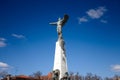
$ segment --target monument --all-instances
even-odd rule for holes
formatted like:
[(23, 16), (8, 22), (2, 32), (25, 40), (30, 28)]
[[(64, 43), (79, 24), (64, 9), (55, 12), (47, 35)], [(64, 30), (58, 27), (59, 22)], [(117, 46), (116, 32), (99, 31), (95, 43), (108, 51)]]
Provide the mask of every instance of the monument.
[(69, 17), (68, 15), (64, 15), (63, 19), (59, 18), (57, 22), (53, 22), (49, 24), (57, 26), (58, 39), (56, 43), (55, 54), (54, 59), (53, 74), (54, 80), (60, 80), (66, 77), (66, 73), (68, 75), (67, 61), (66, 57), (65, 46), (64, 48), (65, 42), (62, 35), (62, 28), (67, 21)]

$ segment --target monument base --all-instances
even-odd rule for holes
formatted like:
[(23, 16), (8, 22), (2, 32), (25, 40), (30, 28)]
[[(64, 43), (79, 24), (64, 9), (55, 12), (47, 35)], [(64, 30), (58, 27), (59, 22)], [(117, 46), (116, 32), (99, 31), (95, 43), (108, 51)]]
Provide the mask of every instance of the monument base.
[(65, 50), (62, 49), (60, 45), (60, 44), (61, 43), (59, 39), (56, 43), (55, 54), (54, 60), (54, 64), (53, 71), (58, 70), (59, 70), (59, 80), (64, 77), (65, 73), (68, 72), (67, 65), (66, 57), (65, 53), (66, 55)]

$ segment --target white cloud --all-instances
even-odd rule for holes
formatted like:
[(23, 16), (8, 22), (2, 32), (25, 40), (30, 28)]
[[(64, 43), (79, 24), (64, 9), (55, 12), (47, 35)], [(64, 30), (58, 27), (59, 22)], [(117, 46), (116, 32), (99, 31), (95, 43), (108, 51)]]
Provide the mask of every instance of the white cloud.
[(25, 36), (16, 34), (12, 34), (13, 37), (20, 39), (25, 38)]
[(7, 63), (1, 62), (0, 63), (0, 71), (5, 71), (9, 69), (10, 67)]
[[(90, 10), (86, 11), (86, 15), (80, 18), (78, 18), (79, 25), (80, 24), (83, 22), (88, 22), (90, 20), (97, 19), (101, 22), (103, 23), (107, 23), (107, 20), (102, 19), (102, 18), (107, 10), (105, 7), (100, 7), (93, 9), (88, 9)], [(100, 19), (101, 19), (101, 20), (100, 21)]]
[(80, 24), (83, 22), (87, 22), (89, 20), (87, 18), (83, 17), (82, 18), (78, 18)]
[(0, 38), (0, 41), (6, 41), (6, 39), (4, 38)]
[(89, 17), (93, 19), (98, 19), (102, 17), (107, 10), (105, 7), (99, 7), (96, 9), (91, 9), (86, 12)]
[(5, 47), (7, 45), (4, 41), (0, 41), (0, 47)]
[(2, 62), (0, 62), (0, 67), (2, 68), (6, 68), (10, 66), (6, 63)]
[(118, 72), (120, 72), (120, 64), (116, 64), (118, 65), (114, 65), (111, 67), (113, 71)]
[(4, 38), (0, 38), (0, 47), (4, 47), (8, 44), (5, 43), (6, 39)]
[(107, 20), (102, 20), (104, 19), (100, 20), (102, 23), (107, 23)]

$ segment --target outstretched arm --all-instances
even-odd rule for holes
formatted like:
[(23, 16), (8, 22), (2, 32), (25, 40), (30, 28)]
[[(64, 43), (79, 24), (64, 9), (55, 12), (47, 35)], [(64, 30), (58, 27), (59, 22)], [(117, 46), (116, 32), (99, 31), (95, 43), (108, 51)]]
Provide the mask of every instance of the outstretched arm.
[(52, 22), (48, 24), (55, 25), (56, 27), (57, 23), (57, 22)]

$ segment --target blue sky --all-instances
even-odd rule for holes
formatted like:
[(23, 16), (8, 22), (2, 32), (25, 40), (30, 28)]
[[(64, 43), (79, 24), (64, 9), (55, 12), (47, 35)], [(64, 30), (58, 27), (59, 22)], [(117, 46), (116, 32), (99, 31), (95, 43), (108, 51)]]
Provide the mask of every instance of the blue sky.
[(64, 0), (1, 0), (0, 3), (0, 71), (6, 70), (10, 73), (14, 75), (15, 74), (22, 74), (29, 75), (33, 73), (33, 72), (40, 71), (44, 74), (46, 74), (51, 71), (52, 71), (54, 59), (55, 48), (55, 44), (57, 40), (57, 36), (56, 27), (49, 25), (50, 22), (57, 21), (58, 17), (63, 17), (64, 14), (68, 14), (70, 18), (66, 24), (63, 28), (63, 35), (66, 45), (65, 45), (67, 57), (68, 67), (69, 72), (74, 72), (74, 73), (78, 72), (82, 75), (86, 75), (85, 74), (90, 72), (94, 74), (96, 74), (103, 77), (106, 76), (112, 76), (116, 74), (120, 75), (120, 15), (119, 17), (120, 11), (120, 4), (119, 0), (91, 0), (93, 1), (87, 0), (68, 0), (70, 1)]

